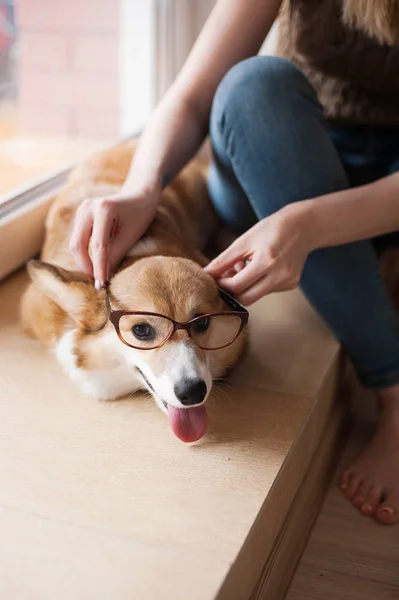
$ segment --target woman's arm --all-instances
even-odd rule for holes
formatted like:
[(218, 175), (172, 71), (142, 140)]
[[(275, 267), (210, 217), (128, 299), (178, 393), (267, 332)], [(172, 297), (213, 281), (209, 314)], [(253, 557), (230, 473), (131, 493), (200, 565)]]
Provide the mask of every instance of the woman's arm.
[[(98, 288), (109, 278), (120, 260), (146, 230), (154, 215), (163, 183), (173, 178), (199, 148), (207, 133), (209, 115), (216, 88), (226, 72), (236, 63), (257, 53), (277, 15), (282, 0), (218, 0), (181, 72), (151, 117), (142, 136), (123, 189), (116, 196), (86, 200), (78, 209), (70, 242), (70, 248), (82, 270), (94, 277)], [(89, 255), (89, 241), (92, 241), (93, 263)]]
[(365, 186), (338, 192), (308, 200), (292, 203), (268, 217), (262, 220), (240, 237), (228, 248), (206, 267), (207, 271), (219, 281), (219, 285), (237, 296), (243, 304), (251, 304), (263, 296), (272, 292), (292, 289), (298, 285), (307, 257), (313, 250), (368, 239), (395, 231), (399, 231), (399, 172)]
[(178, 77), (158, 106), (146, 127), (124, 188), (126, 193), (158, 189), (165, 177), (168, 181), (183, 167), (199, 148), (207, 133), (210, 109), (217, 86), (230, 67), (248, 57), (257, 54), (278, 13), (282, 0), (219, 0), (212, 12)]
[(297, 207), (291, 205), (292, 209), (302, 211), (302, 222), (310, 222), (307, 227), (310, 237), (310, 242), (312, 249), (338, 245), (375, 237), (399, 230), (399, 172), (367, 185), (331, 194), (299, 203)]

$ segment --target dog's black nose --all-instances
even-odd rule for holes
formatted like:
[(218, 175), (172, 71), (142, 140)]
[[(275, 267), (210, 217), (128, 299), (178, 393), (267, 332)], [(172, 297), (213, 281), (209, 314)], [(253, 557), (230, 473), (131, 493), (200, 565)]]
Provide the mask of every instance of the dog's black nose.
[(188, 406), (192, 406), (196, 405), (201, 404), (205, 397), (207, 392), (207, 389), (205, 381), (198, 379), (185, 379), (174, 385), (174, 391), (177, 398), (183, 405)]

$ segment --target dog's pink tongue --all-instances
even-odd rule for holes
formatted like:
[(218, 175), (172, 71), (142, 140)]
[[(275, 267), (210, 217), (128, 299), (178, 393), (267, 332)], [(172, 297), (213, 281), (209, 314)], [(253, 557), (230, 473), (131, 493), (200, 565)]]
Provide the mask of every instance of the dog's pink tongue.
[(206, 410), (204, 406), (187, 409), (179, 409), (169, 405), (168, 408), (168, 417), (173, 433), (182, 441), (186, 443), (197, 441), (205, 434), (207, 428), (208, 420)]

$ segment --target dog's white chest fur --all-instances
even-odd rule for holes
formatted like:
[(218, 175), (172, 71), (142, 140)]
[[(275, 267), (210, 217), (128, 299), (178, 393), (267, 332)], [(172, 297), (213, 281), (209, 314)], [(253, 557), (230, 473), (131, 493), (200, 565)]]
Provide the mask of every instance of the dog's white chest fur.
[(82, 369), (77, 366), (76, 356), (74, 350), (75, 344), (74, 337), (75, 333), (73, 330), (64, 334), (60, 339), (57, 344), (54, 352), (59, 363), (69, 376), (79, 387), (82, 391), (98, 400), (109, 400), (121, 397), (143, 388), (139, 375), (135, 373), (134, 369), (118, 361), (113, 362), (109, 360), (109, 366), (103, 369), (93, 370)]

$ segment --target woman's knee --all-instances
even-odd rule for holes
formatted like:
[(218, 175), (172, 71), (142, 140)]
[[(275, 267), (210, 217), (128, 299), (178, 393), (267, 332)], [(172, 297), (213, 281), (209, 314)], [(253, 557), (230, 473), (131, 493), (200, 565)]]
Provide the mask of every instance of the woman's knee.
[(220, 83), (216, 92), (212, 109), (211, 122), (222, 124), (226, 116), (231, 115), (233, 123), (237, 118), (248, 116), (254, 123), (257, 110), (264, 115), (271, 111), (274, 117), (281, 111), (301, 110), (299, 106), (293, 106), (306, 99), (318, 104), (315, 92), (303, 74), (293, 63), (281, 58), (269, 56), (258, 56), (244, 60), (230, 69)]

